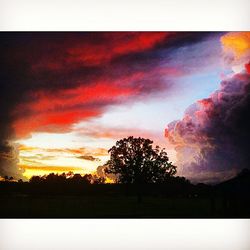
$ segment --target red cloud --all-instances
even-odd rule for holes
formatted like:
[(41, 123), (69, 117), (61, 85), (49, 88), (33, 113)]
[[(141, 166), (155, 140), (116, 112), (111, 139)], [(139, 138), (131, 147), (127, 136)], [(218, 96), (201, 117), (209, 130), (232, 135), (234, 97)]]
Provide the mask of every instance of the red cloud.
[[(18, 116), (14, 120), (13, 124), (17, 137), (22, 137), (33, 131), (54, 131), (63, 132), (68, 131), (71, 125), (83, 119), (87, 119), (101, 114), (106, 106), (112, 104), (126, 100), (131, 97), (150, 90), (152, 86), (143, 83), (144, 77), (153, 77), (156, 72), (145, 72), (145, 69), (139, 70), (130, 69), (128, 73), (126, 69), (119, 69), (115, 66), (109, 66), (107, 69), (106, 63), (116, 57), (136, 52), (140, 52), (152, 48), (169, 36), (175, 33), (155, 32), (151, 33), (145, 32), (107, 32), (105, 33), (70, 33), (55, 35), (49, 36), (45, 36), (38, 40), (29, 41), (29, 48), (25, 45), (23, 49), (17, 48), (18, 53), (15, 56), (15, 60), (20, 60), (26, 63), (32, 70), (27, 73), (28, 81), (32, 81), (31, 85), (26, 92), (26, 100), (19, 103), (12, 112), (13, 116)], [(178, 70), (172, 69), (161, 69), (156, 73), (161, 74), (165, 73), (178, 74)], [(80, 67), (92, 67), (100, 64), (101, 69), (105, 67), (105, 74), (101, 73), (95, 68), (89, 68), (85, 69)], [(155, 89), (160, 87), (157, 83), (153, 82)], [(89, 79), (86, 75), (90, 75)]]
[(44, 45), (43, 49), (51, 52), (51, 54), (42, 54), (38, 61), (34, 62), (32, 57), (32, 67), (35, 71), (43, 69), (54, 70), (59, 70), (67, 66), (72, 67), (72, 65), (80, 64), (86, 66), (95, 66), (106, 63), (113, 59), (113, 58), (131, 53), (140, 52), (150, 49), (162, 42), (167, 38), (175, 35), (175, 33), (159, 32), (98, 32), (94, 33), (87, 33), (86, 35), (70, 37), (70, 32), (60, 44), (55, 42), (48, 41), (48, 44)]
[(161, 58), (158, 52), (154, 55), (154, 50), (179, 39), (186, 34), (181, 35), (171, 32), (94, 32), (86, 33), (55, 33), (23, 34), (7, 50), (5, 59), (9, 69), (15, 69), (15, 76), (12, 80), (16, 94), (12, 93), (9, 111), (9, 119), (17, 137), (23, 137), (34, 131), (49, 131), (68, 132), (73, 124), (102, 114), (108, 106), (145, 97), (152, 93), (160, 92), (169, 86), (169, 82), (165, 80), (166, 76), (178, 76), (183, 74), (183, 70), (160, 65)]
[(246, 70), (249, 75), (250, 73), (250, 61), (249, 63), (245, 65)]
[(24, 115), (15, 120), (13, 126), (18, 137), (23, 137), (33, 131), (62, 132), (68, 132), (72, 124), (79, 122), (81, 120), (85, 120), (102, 114), (107, 106), (127, 101), (134, 97), (139, 97), (141, 94), (144, 98), (149, 93), (161, 90), (167, 86), (161, 79), (161, 77), (169, 74), (174, 75), (179, 75), (183, 73), (179, 70), (170, 68), (156, 68), (147, 72), (140, 71), (138, 72), (134, 72), (130, 75), (122, 77), (118, 77), (113, 79), (100, 79), (87, 85), (87, 86), (83, 83), (73, 88), (67, 89), (60, 89), (54, 93), (53, 92), (44, 90), (30, 93), (30, 100), (34, 100), (21, 104), (14, 110), (13, 114), (26, 113), (29, 115)]
[(53, 132), (62, 133), (69, 132), (71, 125), (75, 123), (80, 120), (86, 119), (97, 116), (101, 113), (96, 110), (75, 110), (71, 112), (60, 111), (49, 113), (43, 113), (33, 114), (28, 117), (18, 119), (13, 123), (13, 127), (15, 131), (18, 138), (27, 136), (30, 132), (34, 132), (38, 131), (43, 132)]
[(108, 61), (117, 56), (118, 56), (133, 52), (139, 52), (151, 48), (163, 40), (167, 37), (168, 33), (162, 32), (149, 33), (147, 32), (140, 32), (120, 33), (114, 32), (116, 33), (105, 33), (101, 38), (102, 41), (108, 41), (105, 43), (90, 44), (83, 42), (78, 44), (74, 47), (68, 49), (68, 57), (66, 61), (71, 63), (74, 62), (78, 62), (89, 65), (97, 65)]

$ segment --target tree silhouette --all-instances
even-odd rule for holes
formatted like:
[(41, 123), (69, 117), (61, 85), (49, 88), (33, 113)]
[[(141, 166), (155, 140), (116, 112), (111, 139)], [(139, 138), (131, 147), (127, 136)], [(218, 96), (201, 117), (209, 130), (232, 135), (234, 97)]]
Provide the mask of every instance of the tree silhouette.
[(41, 176), (32, 176), (29, 181), (32, 184), (39, 184), (43, 183), (47, 185), (54, 185), (58, 187), (67, 183), (71, 185), (78, 185), (78, 186), (90, 184), (104, 184), (105, 182), (105, 178), (103, 177), (99, 177), (96, 175), (88, 174), (82, 175), (77, 173), (75, 174), (72, 172), (67, 172), (69, 173), (65, 173), (59, 174), (51, 173), (47, 175)]
[(170, 162), (166, 152), (158, 146), (153, 149), (153, 141), (148, 139), (140, 138), (135, 138), (131, 136), (130, 137), (122, 139), (116, 142), (116, 145), (111, 148), (108, 152), (111, 154), (110, 159), (108, 162), (108, 168), (104, 171), (107, 173), (117, 174), (117, 183), (136, 184), (159, 183), (165, 182), (168, 177), (175, 175), (176, 171), (176, 167)]

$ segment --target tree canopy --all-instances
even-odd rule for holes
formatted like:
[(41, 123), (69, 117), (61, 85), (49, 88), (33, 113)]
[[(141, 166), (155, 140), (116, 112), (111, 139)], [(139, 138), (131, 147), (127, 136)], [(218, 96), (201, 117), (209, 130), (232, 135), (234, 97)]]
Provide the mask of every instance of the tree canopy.
[(166, 152), (164, 148), (162, 150), (159, 146), (153, 147), (153, 141), (148, 139), (140, 138), (142, 137), (136, 138), (130, 135), (130, 137), (122, 139), (116, 142), (116, 145), (112, 147), (109, 151), (110, 155), (110, 159), (108, 162), (108, 166), (105, 171), (108, 175), (111, 173), (117, 175), (117, 183), (132, 183), (136, 184), (151, 183), (159, 183), (164, 182), (167, 178), (176, 174), (176, 167), (170, 162)]

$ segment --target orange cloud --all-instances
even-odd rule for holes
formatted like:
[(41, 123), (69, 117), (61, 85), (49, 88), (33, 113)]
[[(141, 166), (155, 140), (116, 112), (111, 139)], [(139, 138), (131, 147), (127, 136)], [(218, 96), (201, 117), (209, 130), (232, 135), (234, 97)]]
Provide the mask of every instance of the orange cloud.
[(23, 144), (19, 144), (18, 146), (18, 150), (20, 151), (27, 152), (38, 151), (46, 153), (46, 152), (51, 153), (64, 153), (80, 155), (85, 154), (90, 154), (94, 156), (104, 156), (108, 155), (107, 149), (103, 148), (49, 148), (33, 147), (27, 146)]
[(250, 32), (230, 32), (223, 36), (222, 35), (221, 41), (224, 48), (224, 50), (228, 50), (234, 53), (235, 57), (238, 58), (245, 54), (245, 53), (249, 52), (250, 48)]
[[(129, 128), (109, 127), (107, 127), (99, 125), (93, 125), (92, 123), (90, 127), (87, 123), (86, 127), (82, 127), (74, 130), (81, 136), (89, 136), (93, 138), (105, 138), (115, 140), (117, 140), (130, 136), (148, 138), (154, 141), (155, 144), (165, 148), (166, 145), (166, 141), (164, 136), (164, 132), (162, 132), (162, 134), (144, 129)], [(107, 155), (107, 150), (103, 148), (103, 156)], [(102, 152), (98, 152), (98, 154), (100, 157)], [(90, 154), (94, 155), (93, 153)]]

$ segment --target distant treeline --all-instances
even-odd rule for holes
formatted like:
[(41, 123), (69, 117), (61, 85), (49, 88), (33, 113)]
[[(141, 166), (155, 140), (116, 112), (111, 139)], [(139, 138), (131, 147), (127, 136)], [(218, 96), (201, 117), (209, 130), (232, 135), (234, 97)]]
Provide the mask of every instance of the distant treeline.
[[(27, 183), (21, 180), (15, 181), (11, 178), (5, 177), (5, 180), (0, 182), (0, 194), (12, 193), (19, 194), (17, 193), (28, 194), (63, 194), (61, 195), (70, 194), (122, 194), (138, 194), (138, 188), (142, 194), (160, 195), (166, 195), (170, 196), (175, 195), (186, 195), (191, 194), (196, 186), (192, 184), (184, 177), (169, 177), (164, 183), (154, 184), (140, 184), (139, 186), (136, 184), (124, 184), (106, 183), (104, 178), (89, 174), (82, 175), (70, 173), (56, 174), (52, 173), (48, 175), (40, 176), (33, 176)], [(200, 183), (199, 187), (203, 190), (208, 190), (209, 186)]]

